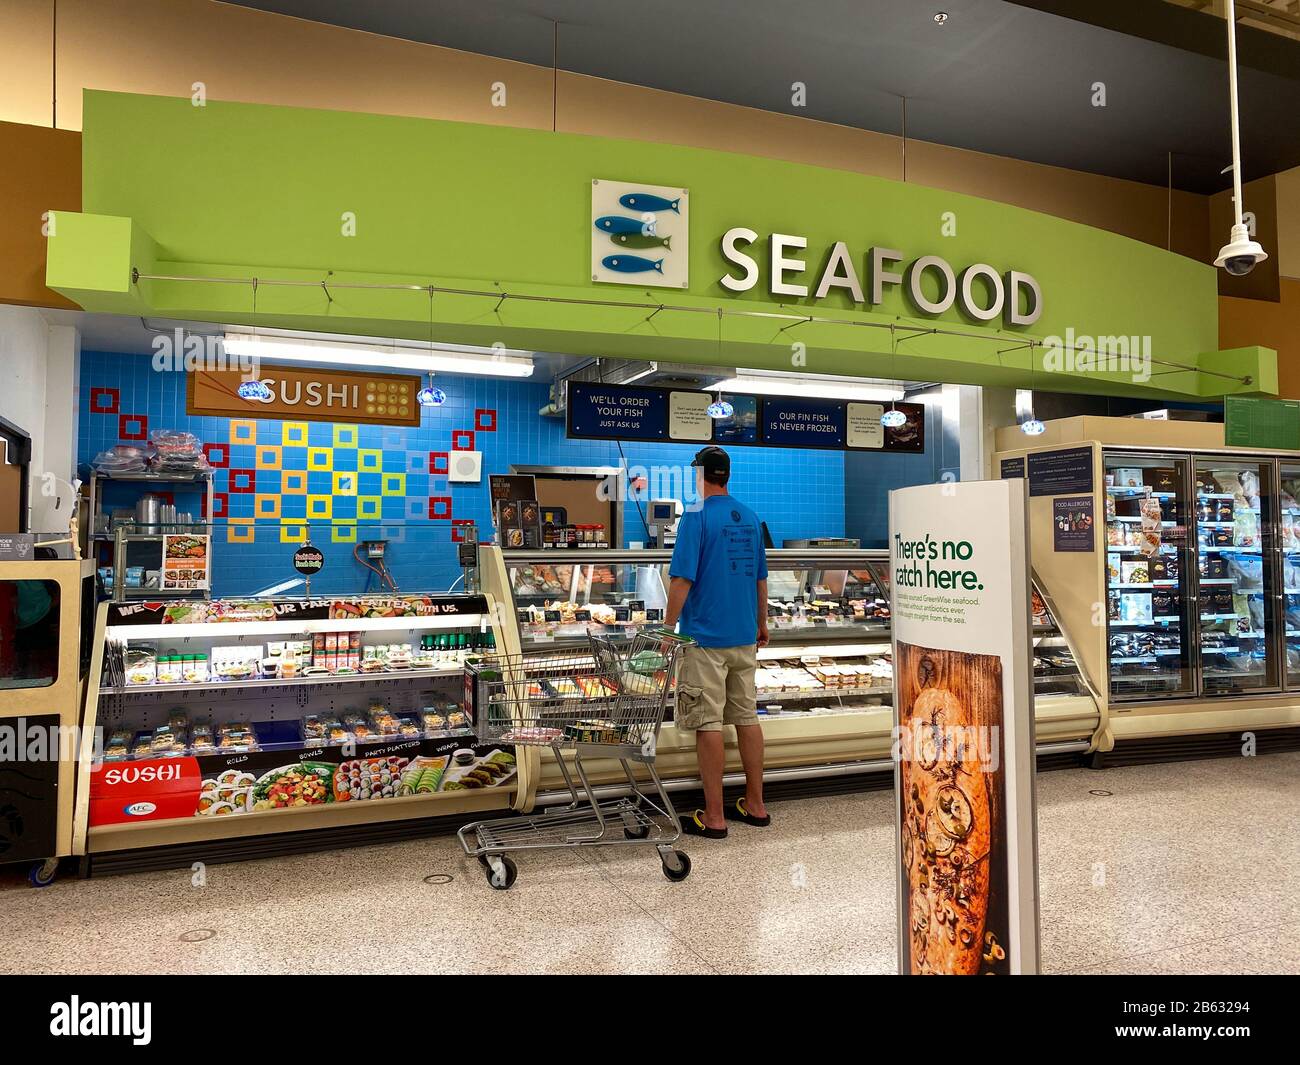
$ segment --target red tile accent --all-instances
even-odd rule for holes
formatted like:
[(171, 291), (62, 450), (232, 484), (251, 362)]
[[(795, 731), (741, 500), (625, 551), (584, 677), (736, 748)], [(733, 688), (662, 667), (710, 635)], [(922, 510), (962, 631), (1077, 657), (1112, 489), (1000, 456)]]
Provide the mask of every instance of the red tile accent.
[(495, 409), (476, 409), (475, 414), (475, 429), (479, 431), (488, 431), (492, 432), (496, 431), (497, 423), (497, 413)]
[(447, 452), (429, 452), (429, 458), (428, 469), (430, 474), (447, 474), (449, 469), (449, 456)]
[[(105, 414), (119, 414), (120, 390), (115, 388), (108, 388), (96, 387), (91, 389), (91, 412)], [(107, 405), (101, 402), (105, 397), (108, 401)]]
[[(213, 499), (214, 512), (211, 519), (226, 518), (228, 513), (228, 498), (227, 493), (214, 493)], [(201, 501), (201, 510), (206, 512), (207, 505), (206, 492)], [(205, 513), (202, 515), (206, 518), (209, 516)]]
[[(126, 414), (119, 414), (119, 436), (120, 440), (141, 441), (148, 439), (148, 419), (146, 415)], [(138, 431), (129, 433), (128, 428), (134, 423), (138, 426)]]
[(448, 496), (429, 497), (428, 515), (430, 519), (448, 520), (452, 518), (452, 498)]
[(456, 543), (463, 542), (464, 539), (463, 528), (473, 524), (473, 519), (452, 519), (451, 540)]
[(230, 445), (225, 443), (203, 443), (202, 449), (210, 465), (216, 468), (228, 468), (230, 460)]
[(475, 445), (474, 443), (475, 435), (473, 431), (465, 430), (453, 430), (452, 435), (452, 450), (471, 451), (475, 450)]
[[(230, 469), (228, 475), (228, 493), (233, 494), (247, 494), (256, 492), (256, 469)], [(247, 484), (242, 486), (238, 483), (241, 477), (247, 477)]]

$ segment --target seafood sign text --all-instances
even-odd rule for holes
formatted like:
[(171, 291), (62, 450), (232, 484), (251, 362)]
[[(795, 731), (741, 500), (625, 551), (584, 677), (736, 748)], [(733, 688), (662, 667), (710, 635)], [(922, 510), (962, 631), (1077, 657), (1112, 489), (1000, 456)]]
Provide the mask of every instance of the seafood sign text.
[(894, 533), (894, 557), (902, 563), (895, 568), (894, 580), (897, 587), (979, 590), (984, 588), (975, 570), (956, 567), (937, 567), (932, 563), (947, 561), (965, 562), (971, 559), (974, 546), (968, 541), (938, 541), (927, 533), (923, 539), (904, 540), (900, 534)]
[[(813, 299), (823, 299), (835, 288), (847, 293), (856, 304), (881, 305), (886, 286), (902, 286), (911, 304), (924, 315), (935, 316), (951, 310), (955, 303), (966, 316), (981, 324), (1002, 317), (1009, 326), (1029, 326), (1038, 320), (1043, 308), (1041, 287), (1032, 275), (1018, 270), (1001, 271), (986, 263), (973, 263), (957, 273), (949, 262), (939, 255), (924, 255), (913, 260), (901, 271), (894, 269), (907, 258), (902, 251), (878, 246), (867, 249), (863, 272), (870, 282), (870, 292), (865, 294), (854, 259), (844, 241), (834, 242), (811, 294)], [(807, 238), (801, 235), (774, 233), (769, 236), (768, 290), (774, 297), (809, 297), (809, 279), (801, 280), (809, 264), (796, 254), (807, 249)], [(742, 249), (760, 239), (756, 230), (736, 226), (723, 233), (720, 249), (725, 260), (742, 271), (741, 275), (725, 274), (719, 284), (732, 292), (751, 290), (758, 282), (760, 271), (757, 259)]]

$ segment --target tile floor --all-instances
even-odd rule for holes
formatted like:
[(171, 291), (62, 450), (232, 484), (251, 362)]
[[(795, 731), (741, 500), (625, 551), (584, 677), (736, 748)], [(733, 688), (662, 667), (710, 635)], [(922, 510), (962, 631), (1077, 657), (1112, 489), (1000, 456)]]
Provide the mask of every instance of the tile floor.
[[(189, 870), (63, 881), (38, 892), (7, 878), (0, 885), (0, 972), (542, 972), (547, 973), (892, 972), (895, 954), (892, 795), (872, 793), (774, 803), (775, 825), (765, 831), (734, 826), (726, 843), (689, 840), (694, 872), (682, 885), (665, 880), (652, 850), (621, 848), (522, 855), (518, 882), (510, 892), (490, 891), (477, 864), (462, 858), (454, 837), (210, 867), (205, 887), (193, 886)], [(1042, 955), (1046, 972), (1300, 973), (1300, 846), (1291, 817), (1300, 788), (1300, 753), (1109, 770), (1051, 772), (1039, 777)], [(196, 929), (216, 933), (197, 943), (180, 939)], [(435, 872), (454, 876), (442, 887), (423, 882)]]

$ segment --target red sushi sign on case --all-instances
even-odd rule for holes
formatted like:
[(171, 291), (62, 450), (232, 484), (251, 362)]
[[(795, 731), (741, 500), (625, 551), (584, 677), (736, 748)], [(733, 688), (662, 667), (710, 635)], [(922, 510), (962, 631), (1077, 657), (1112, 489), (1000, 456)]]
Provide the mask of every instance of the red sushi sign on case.
[(192, 757), (171, 757), (158, 759), (104, 763), (91, 770), (89, 824), (94, 825), (114, 824), (193, 817), (199, 799), (202, 779), (197, 758)]

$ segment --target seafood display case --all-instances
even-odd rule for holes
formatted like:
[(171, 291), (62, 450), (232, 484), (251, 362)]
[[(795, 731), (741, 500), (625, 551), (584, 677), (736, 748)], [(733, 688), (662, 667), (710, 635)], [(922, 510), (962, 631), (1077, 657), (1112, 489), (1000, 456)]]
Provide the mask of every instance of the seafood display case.
[[(777, 774), (826, 773), (831, 763), (860, 772), (865, 764), (885, 766), (892, 724), (892, 635), (890, 622), (888, 552), (877, 549), (775, 549), (767, 551), (769, 645), (758, 651), (757, 704), (768, 748), (768, 763)], [(481, 554), (486, 591), (507, 605), (517, 622), (520, 647), (526, 653), (564, 652), (585, 641), (587, 635), (630, 636), (662, 622), (669, 581), (670, 550), (605, 551), (598, 558), (556, 559), (553, 552), (515, 552), (486, 546)], [(1099, 712), (1092, 688), (1080, 672), (1071, 644), (1053, 616), (1047, 597), (1035, 588), (1035, 684), (1040, 737), (1046, 743), (1072, 743), (1084, 748), (1098, 724)], [(660, 766), (667, 776), (690, 779), (695, 772), (693, 744), (666, 724), (660, 738)], [(563, 782), (543, 764), (541, 787)]]
[(89, 765), (84, 820), (89, 852), (243, 835), (255, 835), (509, 807), (527, 782), (512, 745), (478, 743), (465, 697), (466, 664), (497, 654), (496, 612), (483, 595), (394, 595), (304, 599), (182, 600), (101, 604), (98, 679), (88, 700), (87, 717), (105, 739)]

